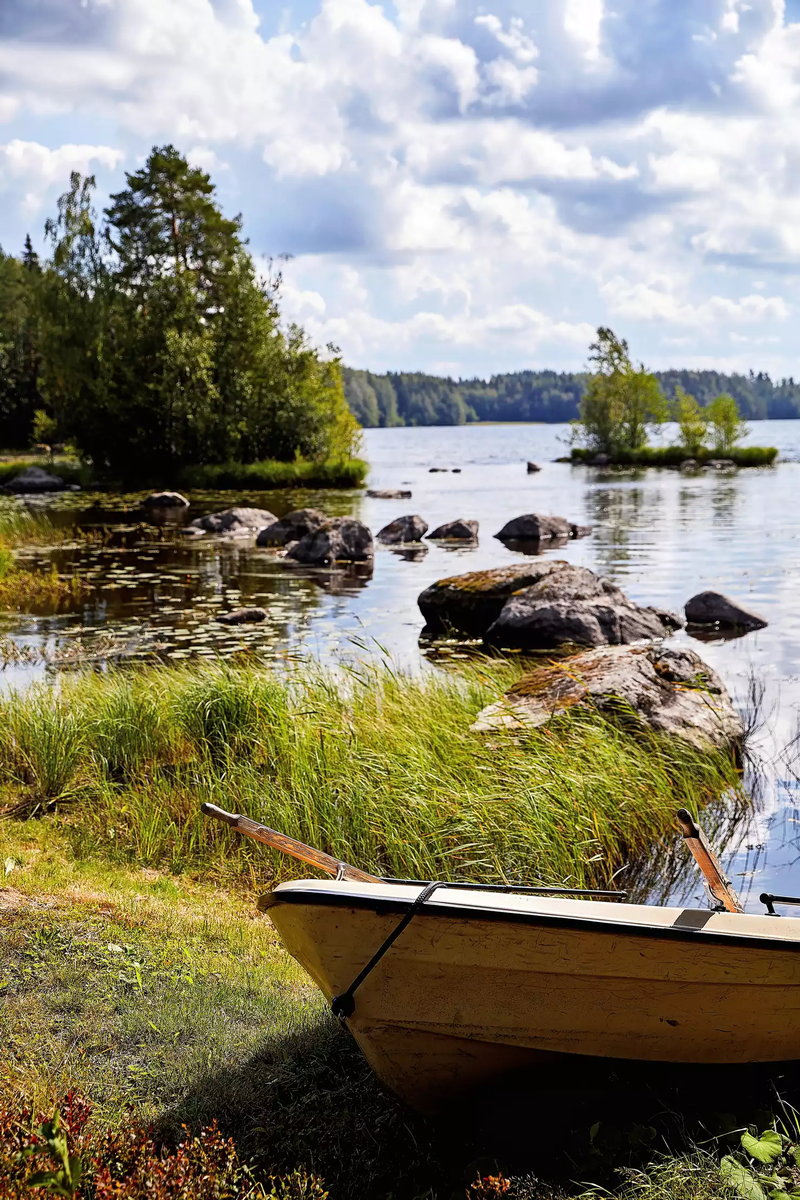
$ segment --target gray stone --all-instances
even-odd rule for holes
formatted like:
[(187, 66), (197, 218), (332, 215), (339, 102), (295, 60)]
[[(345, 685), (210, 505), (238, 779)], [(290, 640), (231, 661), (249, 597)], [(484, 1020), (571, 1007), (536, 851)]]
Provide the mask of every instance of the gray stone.
[(479, 523), (474, 520), (458, 519), (453, 521), (444, 523), (427, 535), (428, 540), (451, 540), (474, 541), (478, 538)]
[(414, 543), (419, 542), (428, 529), (428, 525), (420, 515), (406, 515), (398, 518), (386, 525), (377, 535), (377, 540), (386, 545), (395, 545), (403, 543)]
[(633, 603), (617, 586), (586, 569), (564, 562), (539, 560), (529, 564), (471, 573), (438, 581), (423, 591), (417, 600), (430, 635), (448, 632), (484, 638), (492, 644), (512, 648), (543, 649), (571, 642), (581, 644), (612, 644), (662, 636), (681, 625), (679, 617), (656, 608), (643, 608)]
[(528, 460), (527, 465), (527, 473), (537, 473), (541, 471), (541, 467), (536, 463)]
[(264, 621), (268, 615), (266, 610), (260, 607), (247, 607), (233, 610), (228, 613), (218, 614), (217, 621), (226, 625), (239, 625), (249, 623), (259, 623)]
[(32, 466), (25, 469), (5, 485), (5, 490), (17, 494), (42, 494), (66, 490), (67, 484), (59, 477), (51, 474), (37, 466)]
[(255, 544), (260, 547), (269, 546), (286, 546), (290, 543), (298, 540), (322, 525), (328, 520), (327, 516), (319, 510), (311, 509), (301, 509), (292, 511), (259, 531)]
[(600, 467), (610, 466), (611, 462), (611, 456), (605, 453), (599, 453), (594, 455), (590, 461), (590, 465)]
[(412, 495), (411, 491), (396, 489), (368, 489), (366, 493), (367, 497), (381, 499), (410, 499)]
[(541, 541), (559, 538), (567, 538), (572, 536), (572, 525), (564, 518), (532, 513), (512, 519), (494, 536), (503, 541), (518, 540)]
[(623, 711), (657, 733), (679, 738), (700, 750), (725, 750), (742, 746), (743, 724), (717, 674), (692, 650), (654, 646), (639, 647), (609, 647), (588, 651), (562, 662), (543, 665), (517, 682), (501, 699), (482, 710), (471, 729), (479, 733), (505, 728), (518, 731), (546, 724), (555, 714), (578, 705), (616, 717)]
[(666, 619), (663, 610), (639, 606), (629, 599), (620, 588), (587, 568), (564, 563), (532, 585), (519, 591), (508, 599), (497, 618), (483, 636), (488, 644), (510, 649), (545, 650), (568, 644), (584, 646), (618, 645), (663, 637), (667, 628), (672, 629), (681, 624), (676, 616)]
[(698, 469), (698, 463), (696, 459), (692, 458), (686, 458), (680, 464), (680, 470), (684, 472), (694, 471)]
[(182, 494), (172, 491), (166, 491), (151, 494), (142, 501), (142, 507), (149, 508), (180, 508), (189, 507), (189, 500), (185, 498)]
[(187, 529), (194, 529), (200, 532), (233, 536), (254, 536), (256, 532), (277, 521), (277, 517), (267, 510), (242, 507), (234, 507), (229, 509), (197, 518), (188, 524)]
[(706, 461), (705, 466), (706, 468), (719, 471), (726, 470), (737, 470), (736, 463), (730, 459), (712, 459)]
[(581, 538), (589, 535), (593, 532), (593, 527), (579, 525), (574, 523), (570, 523), (570, 536), (573, 538)]
[(352, 518), (333, 518), (315, 530), (307, 534), (288, 550), (287, 557), (301, 563), (317, 565), (343, 561), (352, 562), (361, 562), (371, 560), (374, 555), (374, 546), (371, 531), (361, 522)]
[(730, 629), (754, 630), (766, 627), (768, 623), (763, 617), (721, 593), (709, 590), (693, 596), (685, 605), (685, 616), (688, 624), (701, 626), (716, 625)]

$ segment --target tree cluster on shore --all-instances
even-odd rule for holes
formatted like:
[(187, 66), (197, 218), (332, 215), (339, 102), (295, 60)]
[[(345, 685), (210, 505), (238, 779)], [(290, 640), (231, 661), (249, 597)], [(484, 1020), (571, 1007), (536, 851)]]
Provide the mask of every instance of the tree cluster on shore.
[(127, 187), (112, 196), (101, 221), (93, 206), (94, 179), (73, 171), (69, 189), (59, 198), (57, 215), (46, 223), (49, 257), (41, 263), (28, 238), (20, 258), (0, 253), (0, 444), (17, 448), (38, 441), (72, 441), (97, 469), (123, 479), (160, 477), (196, 464), (348, 459), (356, 448), (360, 431), (345, 401), (340, 363), (333, 346), (321, 355), (297, 325), (283, 326), (278, 305), (280, 274), (261, 279), (242, 235), (241, 220), (222, 215), (209, 174), (191, 165), (173, 146), (154, 148), (143, 168), (126, 175)]
[[(489, 379), (457, 380), (418, 373), (396, 373), (380, 374), (344, 367), (345, 392), (352, 412), (363, 427), (386, 427), (410, 425), (456, 425), (479, 421), (496, 422), (567, 422), (576, 419), (590, 377), (588, 372), (524, 371), (493, 376)], [(791, 378), (773, 382), (768, 374), (728, 375), (719, 372), (676, 369), (652, 373), (667, 398), (674, 399), (680, 388), (705, 409), (720, 393), (732, 396), (745, 420), (800, 418), (800, 383)]]

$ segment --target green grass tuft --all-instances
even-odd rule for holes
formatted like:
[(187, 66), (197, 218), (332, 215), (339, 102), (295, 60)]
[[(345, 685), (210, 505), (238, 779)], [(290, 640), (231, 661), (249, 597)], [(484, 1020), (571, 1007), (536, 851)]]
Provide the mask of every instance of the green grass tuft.
[(68, 812), (74, 844), (119, 861), (209, 872), (223, 879), (259, 872), (263, 877), (304, 874), (306, 868), (244, 840), (199, 813), (201, 800), (238, 811), (376, 874), (420, 878), (568, 881), (576, 886), (606, 886), (631, 857), (642, 856), (670, 828), (677, 803), (698, 809), (740, 783), (733, 762), (640, 732), (632, 733), (598, 716), (573, 711), (522, 737), (501, 731), (489, 737), (469, 732), (476, 713), (519, 676), (518, 668), (489, 664), (464, 676), (409, 677), (386, 670), (366, 670), (343, 681), (315, 667), (299, 668), (287, 678), (253, 667), (154, 668), (135, 673), (88, 674), (64, 681), (59, 695), (40, 686), (3, 700), (0, 774), (11, 808), (82, 797)]

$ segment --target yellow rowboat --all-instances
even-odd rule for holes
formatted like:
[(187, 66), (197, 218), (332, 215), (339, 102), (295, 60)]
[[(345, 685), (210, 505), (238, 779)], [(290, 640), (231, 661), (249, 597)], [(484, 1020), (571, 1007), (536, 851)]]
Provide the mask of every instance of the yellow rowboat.
[(586, 1059), (669, 1064), (769, 1064), (800, 1060), (800, 918), (776, 918), (775, 903), (800, 904), (800, 899), (765, 895), (766, 914), (746, 915), (704, 834), (684, 808), (676, 814), (686, 842), (704, 876), (712, 910), (670, 908), (624, 903), (624, 894), (573, 889), (380, 879), (246, 818), (204, 803), (203, 812), (272, 847), (336, 876), (333, 880), (305, 880), (280, 885), (259, 900), (289, 951), (320, 987), (382, 1081), (411, 1104), (434, 1114), (471, 1091), (527, 1066), (563, 1068)]
[(489, 888), (343, 880), (307, 880), (283, 884), (260, 900), (288, 949), (319, 986), (353, 1034), (376, 1074), (410, 1104), (431, 1112), (469, 1088), (556, 1056), (587, 1056), (638, 1061), (703, 1064), (783, 1062), (800, 1059), (800, 919), (722, 911), (656, 907)]

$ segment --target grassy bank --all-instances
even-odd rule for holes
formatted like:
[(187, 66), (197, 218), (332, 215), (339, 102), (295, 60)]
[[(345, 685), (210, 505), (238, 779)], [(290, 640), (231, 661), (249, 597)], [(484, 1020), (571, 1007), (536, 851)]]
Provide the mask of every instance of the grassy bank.
[(489, 739), (468, 729), (477, 712), (516, 676), (513, 668), (490, 666), (467, 677), (406, 678), (384, 670), (366, 671), (341, 684), (318, 668), (297, 669), (287, 680), (255, 668), (154, 669), (65, 679), (58, 693), (43, 687), (0, 699), (0, 808), (34, 813), (57, 805), (81, 854), (177, 870), (202, 869), (220, 878), (303, 871), (295, 864), (269, 856), (198, 814), (203, 799), (244, 813), (375, 873), (416, 878), (541, 879), (589, 886), (607, 884), (630, 856), (645, 852), (671, 825), (677, 798), (696, 809), (739, 781), (732, 763), (643, 735), (635, 737), (599, 718), (572, 713), (522, 739), (500, 733)]
[[(684, 448), (671, 446), (667, 447), (646, 446), (637, 451), (620, 451), (612, 456), (611, 465), (628, 466), (679, 467), (684, 461), (691, 459), (701, 465), (713, 460), (725, 459), (731, 461), (738, 467), (760, 467), (772, 465), (779, 454), (776, 447), (738, 447), (723, 454), (704, 448), (691, 456)], [(571, 450), (571, 461), (578, 463), (590, 463), (596, 456), (597, 451), (576, 447)]]
[(187, 488), (214, 490), (221, 489), (266, 490), (291, 487), (310, 488), (352, 488), (363, 486), (369, 469), (368, 464), (361, 459), (349, 458), (327, 462), (314, 462), (306, 461), (282, 462), (269, 460), (248, 464), (203, 465), (185, 469), (180, 476), (180, 485)]
[(31, 457), (22, 456), (9, 461), (0, 461), (0, 488), (26, 468), (35, 466), (61, 478), (68, 484), (79, 484), (82, 488), (100, 491), (150, 486), (160, 488), (179, 486), (188, 489), (225, 490), (267, 490), (292, 487), (305, 488), (349, 488), (362, 486), (368, 473), (368, 463), (356, 458), (318, 462), (303, 460), (288, 462), (269, 460), (247, 464), (231, 463), (219, 465), (203, 465), (186, 468), (174, 478), (130, 478), (122, 485), (119, 480), (104, 479), (90, 466), (73, 460), (57, 458), (52, 461), (43, 456)]
[(0, 612), (21, 611), (34, 611), (41, 606), (51, 609), (60, 602), (78, 599), (90, 590), (89, 584), (78, 576), (60, 577), (54, 566), (49, 570), (32, 568), (17, 558), (15, 551), (21, 546), (50, 545), (65, 540), (66, 532), (55, 530), (44, 514), (30, 513), (15, 506), (0, 506)]

